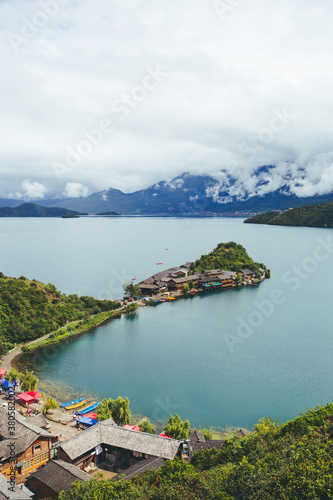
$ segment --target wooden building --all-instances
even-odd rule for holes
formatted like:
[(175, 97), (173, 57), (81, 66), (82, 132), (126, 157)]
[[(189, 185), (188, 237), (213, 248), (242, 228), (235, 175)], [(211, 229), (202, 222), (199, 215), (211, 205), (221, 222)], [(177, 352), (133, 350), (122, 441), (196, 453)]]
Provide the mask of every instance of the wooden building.
[(13, 465), (10, 459), (14, 458), (15, 472), (16, 476), (23, 474), (24, 475), (34, 470), (49, 461), (51, 447), (59, 438), (36, 424), (40, 424), (44, 425), (44, 421), (35, 417), (25, 417), (14, 411), (15, 419), (13, 426), (9, 428), (8, 425), (9, 420), (8, 407), (0, 407), (0, 461), (1, 473), (9, 477), (11, 472), (10, 468)]
[(58, 457), (66, 462), (74, 464), (84, 470), (90, 467), (95, 467), (101, 464), (105, 464), (110, 467), (113, 471), (124, 470), (147, 458), (159, 457), (172, 460), (176, 457), (180, 450), (182, 442), (177, 440), (164, 438), (159, 436), (131, 430), (116, 426), (111, 418), (108, 420), (102, 421), (72, 438), (66, 441), (59, 443), (57, 447)]
[(62, 460), (50, 460), (47, 464), (40, 468), (29, 477), (27, 481), (27, 486), (36, 496), (36, 500), (48, 498), (49, 499), (57, 499), (60, 492), (69, 490), (74, 482), (79, 481), (88, 481), (92, 479), (92, 476), (71, 464)]
[(256, 277), (255, 272), (249, 269), (243, 269), (245, 270), (241, 270), (242, 279), (244, 283), (252, 283)]

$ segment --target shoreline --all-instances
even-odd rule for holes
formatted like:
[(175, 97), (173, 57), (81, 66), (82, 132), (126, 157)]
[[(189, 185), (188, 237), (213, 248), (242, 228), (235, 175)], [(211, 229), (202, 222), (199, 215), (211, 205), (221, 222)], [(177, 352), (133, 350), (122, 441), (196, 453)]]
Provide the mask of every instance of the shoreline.
[[(88, 332), (93, 329), (98, 327), (107, 322), (117, 318), (125, 314), (130, 314), (136, 311), (137, 307), (142, 307), (147, 304), (139, 304), (135, 303), (136, 307), (129, 311), (128, 306), (124, 306), (118, 310), (112, 311), (112, 315), (105, 317), (95, 325), (87, 324), (85, 329), (69, 334), (64, 334), (58, 338), (57, 337), (53, 340), (47, 341), (51, 336), (73, 324), (77, 323), (77, 321), (68, 324), (44, 336), (16, 347), (3, 356), (1, 367), (7, 372), (13, 368), (19, 371), (18, 360), (25, 354), (31, 354), (41, 348), (51, 345), (55, 345), (64, 341)], [(99, 315), (99, 314), (93, 316), (87, 321), (91, 321)], [(33, 346), (29, 350), (25, 351), (23, 349), (29, 346)]]
[[(42, 337), (18, 346), (13, 350), (9, 352), (3, 357), (1, 366), (8, 372), (12, 368), (19, 370), (18, 360), (25, 354), (31, 354), (39, 349), (41, 349), (50, 345), (54, 345), (86, 333), (98, 327), (107, 322), (120, 317), (124, 314), (129, 314), (134, 313), (137, 309), (153, 304), (140, 298), (139, 300), (123, 306), (119, 310), (112, 311), (112, 315), (107, 316), (95, 325), (88, 325), (82, 330), (68, 334), (60, 335), (53, 340), (47, 341), (51, 336), (78, 322), (78, 320), (62, 327)], [(185, 296), (182, 291), (178, 290), (167, 294), (166, 292), (159, 293), (150, 297), (150, 301), (158, 300), (160, 305), (164, 302), (166, 298), (171, 297), (176, 300), (196, 297), (207, 293), (207, 291), (201, 290), (194, 294), (189, 293)], [(254, 286), (252, 285), (245, 284), (241, 285), (235, 285), (218, 290), (220, 293), (227, 289), (239, 288), (245, 286)], [(98, 313), (87, 320), (91, 321), (102, 313)], [(29, 350), (25, 351), (23, 349), (29, 346), (33, 346)], [(135, 306), (130, 309), (131, 306)]]

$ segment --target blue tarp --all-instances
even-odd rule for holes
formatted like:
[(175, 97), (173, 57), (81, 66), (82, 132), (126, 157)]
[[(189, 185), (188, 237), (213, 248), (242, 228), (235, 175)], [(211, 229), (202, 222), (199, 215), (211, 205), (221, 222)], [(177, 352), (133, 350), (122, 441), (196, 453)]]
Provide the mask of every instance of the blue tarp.
[(6, 381), (2, 382), (2, 385), (7, 392), (8, 389), (13, 387), (12, 383), (8, 382), (10, 381), (4, 380)]
[(80, 424), (91, 426), (92, 426), (98, 423), (98, 420), (91, 418), (85, 417), (83, 417), (79, 419), (76, 421)]

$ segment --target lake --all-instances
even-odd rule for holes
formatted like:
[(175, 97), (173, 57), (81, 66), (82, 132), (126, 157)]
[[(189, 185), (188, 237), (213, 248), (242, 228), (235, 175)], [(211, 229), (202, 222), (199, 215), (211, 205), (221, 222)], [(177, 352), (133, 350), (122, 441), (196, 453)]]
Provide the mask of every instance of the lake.
[(41, 380), (52, 380), (67, 384), (78, 391), (86, 390), (103, 397), (129, 396), (132, 411), (143, 413), (153, 420), (164, 420), (175, 411), (196, 426), (240, 426), (250, 428), (265, 415), (285, 421), (313, 406), (332, 402), (333, 365), (332, 306), (333, 250), (330, 245), (332, 231), (324, 229), (252, 225), (243, 224), (243, 219), (225, 218), (133, 218), (27, 219), (0, 219), (1, 271), (10, 276), (24, 276), (55, 284), (62, 292), (106, 298), (122, 297), (122, 285), (126, 279), (144, 279), (160, 270), (194, 260), (202, 254), (210, 252), (219, 242), (235, 241), (243, 245), (254, 260), (265, 263), (271, 270), (272, 278), (255, 287), (247, 287), (204, 295), (141, 309), (133, 315), (115, 320), (77, 338), (57, 346), (55, 355), (48, 356), (42, 368), (35, 366)]

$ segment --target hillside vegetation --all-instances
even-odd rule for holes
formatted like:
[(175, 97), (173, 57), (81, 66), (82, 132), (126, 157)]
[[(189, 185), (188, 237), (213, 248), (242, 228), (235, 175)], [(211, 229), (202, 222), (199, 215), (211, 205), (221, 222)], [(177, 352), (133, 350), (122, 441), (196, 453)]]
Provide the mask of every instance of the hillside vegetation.
[(0, 208), (0, 217), (61, 217), (67, 214), (71, 216), (82, 215), (86, 215), (72, 210), (68, 210), (64, 208), (52, 207), (45, 207), (32, 203), (24, 203), (14, 208), (12, 207), (6, 207)]
[(81, 297), (74, 295), (66, 295), (59, 292), (54, 285), (41, 283), (36, 281), (29, 281), (25, 277), (11, 278), (0, 273), (0, 350), (4, 351), (15, 343), (22, 343), (33, 340), (52, 332), (72, 321), (86, 319), (91, 315), (106, 311), (110, 311), (118, 308), (120, 304), (110, 301), (104, 301), (85, 296)]
[(190, 464), (176, 460), (167, 462), (161, 469), (149, 471), (125, 483), (94, 479), (88, 482), (79, 482), (73, 485), (68, 493), (60, 493), (59, 500), (131, 499), (154, 500), (195, 500), (199, 499), (212, 500), (327, 500), (333, 498), (333, 404), (329, 404), (324, 407), (318, 407), (283, 425), (276, 423), (270, 418), (261, 419), (255, 426), (252, 434), (244, 438), (234, 437), (226, 441), (225, 445), (218, 451), (214, 449), (199, 452), (193, 456)]
[(288, 210), (282, 213), (273, 212), (269, 212), (255, 216), (245, 220), (244, 223), (265, 224), (274, 225), (295, 226), (322, 227), (333, 228), (333, 202), (328, 202), (328, 203), (309, 205)]
[(265, 264), (255, 262), (252, 258), (251, 259), (243, 246), (234, 242), (229, 242), (227, 243), (220, 243), (213, 251), (206, 255), (203, 255), (191, 265), (191, 272), (203, 272), (207, 270), (218, 269), (239, 272), (243, 269), (250, 269), (256, 273), (257, 277), (260, 277), (259, 267), (266, 270)]

